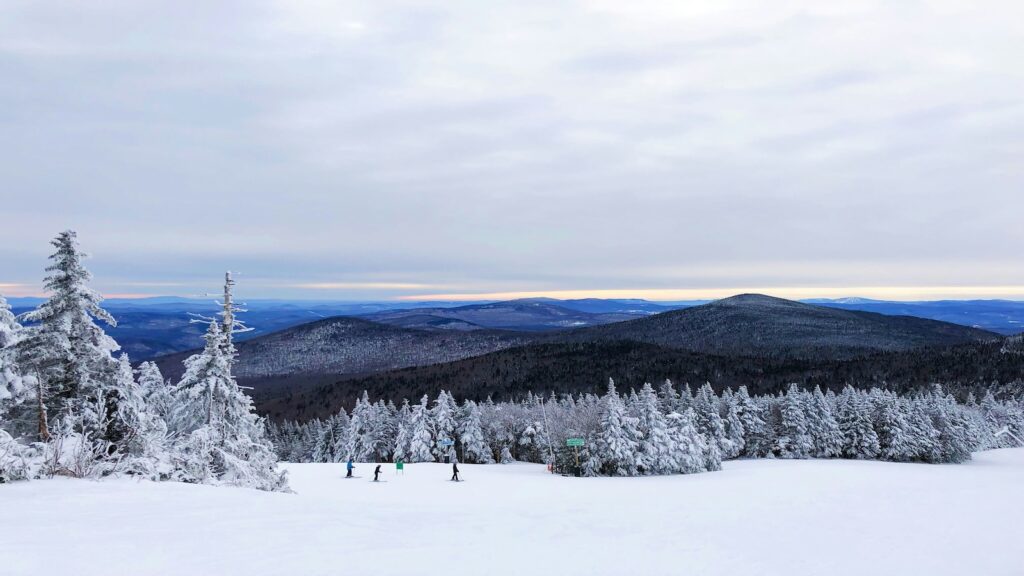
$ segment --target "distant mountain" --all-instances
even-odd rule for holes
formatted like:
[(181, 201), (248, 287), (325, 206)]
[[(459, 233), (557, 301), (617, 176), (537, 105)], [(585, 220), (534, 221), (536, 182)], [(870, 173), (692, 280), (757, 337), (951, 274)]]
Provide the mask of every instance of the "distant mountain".
[[(448, 362), (527, 343), (531, 336), (518, 333), (482, 330), (469, 332), (416, 330), (390, 326), (352, 317), (335, 317), (304, 324), (238, 343), (238, 360), (234, 372), (241, 383), (258, 387), (272, 386), (285, 382), (317, 380), (355, 374), (370, 373), (404, 367)], [(158, 358), (157, 362), (165, 376), (176, 378), (183, 372), (182, 362), (192, 351)]]
[(861, 298), (844, 298), (835, 300), (819, 300), (813, 302), (823, 306), (851, 310), (859, 310), (891, 315), (900, 315), (913, 316), (970, 326), (1007, 335), (1018, 334), (1024, 331), (1024, 302), (1005, 300), (960, 300), (905, 302), (880, 301)]
[[(501, 302), (442, 308), (418, 308), (406, 310), (394, 310), (365, 315), (363, 318), (376, 322), (409, 328), (459, 330), (500, 329), (522, 331), (545, 331), (607, 324), (647, 316), (653, 312), (638, 307), (631, 311), (622, 311), (628, 307), (613, 301), (599, 306), (597, 302), (584, 304), (594, 309), (603, 308), (604, 312), (589, 312), (562, 306), (563, 302), (545, 299), (524, 299)], [(660, 312), (670, 308), (654, 307)], [(570, 301), (576, 303), (584, 301)]]
[[(363, 387), (385, 397), (415, 396), (455, 387), (466, 396), (493, 394), (505, 397), (530, 390), (583, 391), (602, 386), (608, 377), (625, 378), (630, 382), (671, 377), (699, 383), (703, 380), (729, 385), (772, 386), (798, 376), (804, 381), (818, 371), (834, 370), (836, 364), (882, 353), (910, 352), (916, 350), (1001, 341), (999, 334), (931, 320), (828, 308), (759, 295), (741, 295), (707, 304), (617, 323), (565, 331), (513, 335), (485, 355), (473, 354), (461, 339), (481, 332), (451, 332), (449, 344), (460, 343), (466, 352), (461, 360), (445, 363), (430, 355), (405, 361), (406, 369), (368, 375), (379, 363), (350, 370), (335, 382), (312, 370), (308, 379), (289, 378), (287, 389), (277, 380), (258, 387), (257, 400), (269, 413), (291, 417), (314, 414), (325, 405), (335, 407)], [(247, 353), (268, 359), (294, 347), (288, 338), (282, 338), (279, 347)], [(322, 350), (327, 355), (342, 353), (344, 345)], [(417, 331), (421, 337), (438, 331)], [(758, 375), (773, 374), (768, 380)]]
[(553, 336), (551, 340), (560, 342), (635, 341), (691, 351), (727, 355), (846, 358), (870, 352), (902, 350), (926, 346), (944, 346), (997, 339), (999, 335), (986, 331), (943, 322), (904, 316), (893, 316), (807, 304), (756, 294), (744, 294), (702, 305), (611, 325), (591, 327)]
[(686, 303), (657, 303), (640, 299), (599, 299), (595, 298), (562, 300), (537, 298), (531, 301), (547, 302), (568, 309), (595, 314), (604, 314), (615, 313), (619, 314), (646, 315), (659, 313), (705, 303), (707, 301), (701, 301)]

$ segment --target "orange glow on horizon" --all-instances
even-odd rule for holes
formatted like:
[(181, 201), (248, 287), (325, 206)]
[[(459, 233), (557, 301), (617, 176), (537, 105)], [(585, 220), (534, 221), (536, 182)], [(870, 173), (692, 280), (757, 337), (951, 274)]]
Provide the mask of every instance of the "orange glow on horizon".
[(402, 301), (431, 300), (469, 301), (474, 300), (509, 300), (527, 298), (581, 299), (586, 298), (619, 299), (642, 299), (655, 301), (694, 300), (714, 300), (745, 293), (760, 293), (790, 299), (861, 297), (881, 300), (902, 301), (954, 299), (1024, 299), (1024, 286), (904, 286), (900, 287), (870, 286), (864, 287), (771, 287), (707, 288), (679, 289), (620, 289), (521, 291), (430, 294), (419, 294), (396, 297)]

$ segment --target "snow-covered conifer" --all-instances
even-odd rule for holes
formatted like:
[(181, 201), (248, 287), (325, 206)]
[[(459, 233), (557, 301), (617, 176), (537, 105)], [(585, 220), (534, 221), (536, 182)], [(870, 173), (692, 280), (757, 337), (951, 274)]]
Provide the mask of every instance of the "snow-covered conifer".
[(428, 407), (429, 399), (425, 394), (419, 404), (412, 407), (409, 423), (411, 435), (407, 458), (408, 462), (434, 462), (430, 415)]
[(777, 441), (779, 455), (783, 458), (801, 459), (810, 457), (814, 449), (812, 437), (808, 431), (804, 399), (805, 395), (794, 382), (789, 388), (785, 395), (780, 398), (780, 407), (781, 415), (779, 435)]
[(176, 431), (181, 434), (176, 477), (184, 481), (203, 483), (219, 483), (252, 487), (264, 490), (288, 490), (284, 473), (277, 471), (277, 457), (271, 444), (266, 438), (263, 420), (254, 413), (251, 399), (240, 390), (231, 372), (232, 359), (227, 356), (230, 346), (226, 346), (220, 322), (210, 322), (205, 338), (206, 344), (204, 351), (185, 360), (186, 370), (175, 391), (178, 404), (175, 416)]
[[(99, 320), (116, 327), (115, 319), (100, 307), (102, 297), (86, 285), (92, 276), (81, 263), (85, 255), (80, 251), (75, 231), (68, 230), (59, 234), (51, 243), (55, 248), (44, 284), (51, 296), (36, 309), (23, 315), (23, 320), (33, 324), (24, 330), (16, 346), (22, 368), (37, 377), (45, 400), (46, 421), (52, 424), (72, 411), (77, 412), (75, 420), (84, 432), (95, 438), (103, 438), (106, 432), (106, 414), (99, 404), (106, 403), (118, 371), (117, 361), (110, 355), (120, 347), (93, 320)], [(45, 436), (47, 431), (40, 429), (40, 435)]]
[(880, 449), (877, 435), (873, 427), (870, 409), (862, 393), (855, 390), (849, 384), (837, 399), (837, 421), (844, 437), (842, 453), (844, 457), (856, 459), (873, 459), (878, 456)]
[(465, 461), (473, 463), (491, 464), (495, 462), (490, 449), (486, 444), (480, 421), (480, 415), (476, 403), (467, 400), (464, 404), (462, 411), (463, 415), (459, 424), (458, 434)]
[(607, 392), (604, 398), (604, 408), (601, 420), (598, 456), (601, 460), (603, 469), (610, 475), (625, 476), (631, 476), (637, 474), (637, 454), (639, 433), (636, 419), (628, 415), (624, 404), (615, 389), (614, 381), (610, 379)]

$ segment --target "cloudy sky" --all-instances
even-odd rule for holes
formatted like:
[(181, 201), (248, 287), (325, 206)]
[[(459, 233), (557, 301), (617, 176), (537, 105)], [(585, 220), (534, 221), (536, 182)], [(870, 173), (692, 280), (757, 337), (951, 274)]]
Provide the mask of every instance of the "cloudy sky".
[(786, 296), (866, 296), (896, 298), (1024, 297), (1024, 3), (1018, 1), (744, 2), (555, 1), (341, 2), (49, 2), (4, 0), (0, 16), (0, 290), (12, 295), (38, 293), (50, 237), (66, 227), (78, 230), (99, 289), (109, 294), (196, 294), (215, 288), (223, 269), (236, 270), (247, 295), (346, 299), (535, 294), (698, 298), (755, 290)]

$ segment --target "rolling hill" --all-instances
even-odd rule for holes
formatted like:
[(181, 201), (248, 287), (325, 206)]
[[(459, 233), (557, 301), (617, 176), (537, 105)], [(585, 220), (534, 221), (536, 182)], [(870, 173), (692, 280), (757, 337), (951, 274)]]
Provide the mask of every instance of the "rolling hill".
[(539, 299), (527, 299), (454, 307), (419, 308), (408, 310), (393, 310), (362, 316), (367, 320), (406, 328), (462, 330), (500, 329), (522, 331), (547, 331), (598, 325), (619, 322), (648, 316), (654, 312), (638, 308), (628, 311), (622, 311), (622, 304), (611, 304), (602, 312), (592, 312), (579, 310), (560, 305), (558, 301)]
[[(364, 388), (379, 397), (397, 398), (436, 393), (440, 389), (454, 390), (464, 397), (503, 397), (533, 391), (580, 392), (603, 386), (609, 376), (634, 385), (667, 378), (699, 383), (709, 381), (721, 386), (749, 385), (756, 392), (770, 392), (791, 381), (841, 385), (849, 376), (861, 380), (874, 375), (866, 358), (890, 353), (894, 359), (913, 351), (971, 345), (999, 347), (1000, 336), (981, 330), (931, 320), (828, 308), (759, 295), (742, 295), (707, 304), (619, 323), (535, 335), (505, 334), (500, 346), (481, 354), (467, 353), (457, 361), (421, 361), (435, 356), (426, 355), (406, 361), (404, 368), (371, 375), (378, 362), (362, 370), (349, 370), (333, 383), (321, 373), (316, 378), (296, 379), (258, 386), (256, 397), (261, 409), (276, 417), (313, 417), (347, 403)], [(452, 332), (451, 344), (479, 332)], [(274, 348), (261, 353), (274, 355)], [(919, 366), (909, 372), (921, 373)]]
[(944, 346), (999, 339), (999, 334), (960, 325), (908, 316), (896, 316), (819, 306), (756, 294), (744, 294), (693, 307), (614, 324), (585, 328), (551, 336), (550, 342), (602, 342), (627, 340), (698, 352), (728, 355), (812, 358), (846, 358), (878, 351), (896, 351), (928, 346)]
[[(468, 332), (415, 330), (390, 326), (352, 317), (335, 317), (304, 324), (236, 344), (239, 354), (234, 373), (242, 384), (253, 385), (272, 383), (276, 380), (298, 381), (340, 377), (349, 374), (373, 373), (397, 368), (453, 361), (527, 343), (531, 336), (517, 333), (485, 330)], [(192, 351), (158, 358), (157, 363), (166, 377), (178, 378), (182, 371), (182, 362)]]

